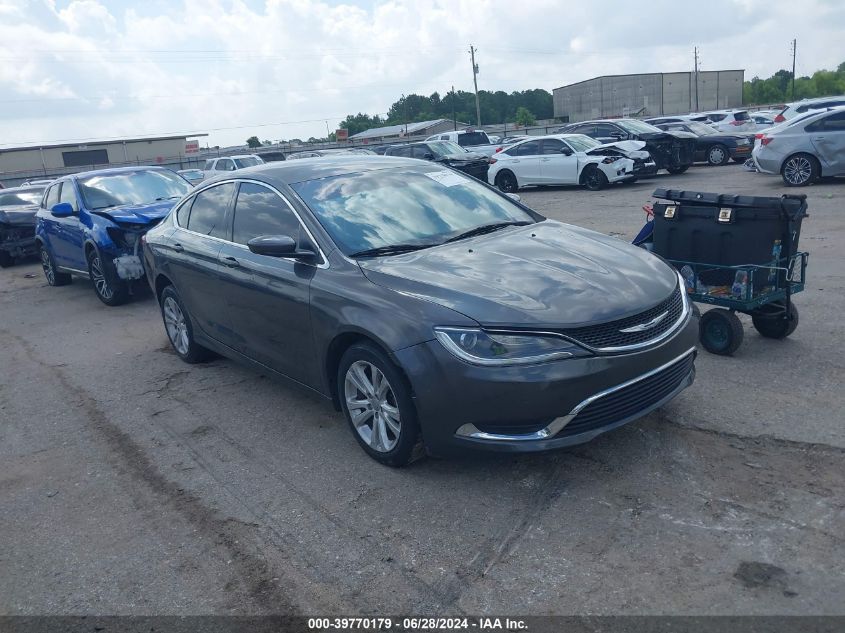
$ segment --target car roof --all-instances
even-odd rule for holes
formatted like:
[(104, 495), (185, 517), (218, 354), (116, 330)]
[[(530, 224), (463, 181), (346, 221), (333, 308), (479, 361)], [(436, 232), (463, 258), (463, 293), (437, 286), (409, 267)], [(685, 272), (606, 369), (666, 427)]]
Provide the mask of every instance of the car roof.
[(389, 156), (345, 153), (340, 155), (332, 155), (323, 157), (305, 158), (299, 160), (268, 163), (239, 170), (234, 173), (226, 172), (206, 180), (203, 184), (233, 179), (252, 178), (274, 184), (282, 183), (288, 185), (306, 181), (354, 173), (360, 173), (405, 166), (418, 167), (430, 167), (429, 163), (415, 159)]
[(88, 177), (96, 175), (108, 175), (115, 174), (148, 170), (154, 170), (173, 171), (168, 168), (160, 166), (144, 165), (137, 166), (130, 166), (106, 168), (75, 173), (60, 178), (63, 179)]
[(46, 189), (46, 185), (42, 184), (37, 184), (35, 185), (23, 185), (15, 187), (4, 188), (0, 190), (0, 195), (25, 191), (30, 191), (39, 189), (42, 191)]

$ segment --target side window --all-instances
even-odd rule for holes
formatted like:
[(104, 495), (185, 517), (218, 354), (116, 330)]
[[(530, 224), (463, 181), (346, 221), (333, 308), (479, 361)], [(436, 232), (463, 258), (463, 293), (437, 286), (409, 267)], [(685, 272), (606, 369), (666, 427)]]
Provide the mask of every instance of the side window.
[(204, 168), (203, 169), (207, 171), (212, 170), (214, 163), (214, 159), (207, 159), (205, 162)]
[(517, 151), (517, 156), (531, 156), (540, 154), (540, 141), (528, 141), (518, 146)]
[(541, 154), (560, 154), (560, 150), (564, 147), (563, 141), (556, 139), (543, 139), (542, 144)]
[(192, 197), (191, 199), (187, 200), (177, 209), (176, 216), (177, 224), (181, 227), (187, 227), (190, 210), (194, 200)]
[(440, 138), (440, 140), (449, 140), (449, 136), (447, 135), (441, 135)]
[(51, 186), (48, 190), (44, 198), (45, 202), (45, 209), (50, 210), (59, 200), (59, 190), (61, 186), (61, 183), (59, 183)]
[(215, 170), (220, 171), (234, 171), (234, 162), (230, 159), (221, 159), (216, 162)]
[(410, 148), (406, 146), (407, 147), (400, 147), (395, 149), (391, 151), (390, 155), (394, 156), (405, 157), (411, 157)]
[(586, 124), (575, 127), (567, 133), (572, 133), (583, 134), (592, 137), (596, 137), (596, 126), (592, 124)]
[(412, 153), (412, 157), (419, 159), (425, 159), (426, 154), (431, 154), (430, 149), (425, 145), (416, 145), (411, 147)]
[(287, 235), (298, 241), (300, 229), (299, 220), (280, 196), (264, 186), (252, 183), (241, 183), (235, 207), (233, 230), (233, 242), (240, 244), (246, 244), (250, 239), (264, 235)]
[(69, 203), (74, 208), (74, 212), (78, 212), (79, 208), (76, 194), (71, 181), (64, 181), (61, 188), (59, 203)]
[(616, 135), (622, 135), (622, 133), (616, 126), (608, 124), (597, 124), (595, 127), (595, 137), (602, 138), (608, 138), (613, 137)]
[(845, 132), (845, 112), (840, 112), (827, 117), (823, 121), (823, 128), (825, 131), (836, 132)]
[(235, 188), (235, 183), (226, 183), (203, 190), (197, 194), (191, 207), (187, 228), (192, 231), (206, 235), (223, 239), (228, 238), (225, 223), (226, 211)]

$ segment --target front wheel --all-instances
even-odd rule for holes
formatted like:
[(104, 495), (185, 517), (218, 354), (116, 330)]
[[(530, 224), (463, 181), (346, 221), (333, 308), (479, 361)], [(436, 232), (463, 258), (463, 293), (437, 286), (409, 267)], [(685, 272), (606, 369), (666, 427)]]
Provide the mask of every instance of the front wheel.
[(117, 306), (125, 303), (128, 298), (128, 288), (125, 282), (113, 280), (106, 270), (103, 260), (96, 250), (91, 249), (87, 255), (89, 274), (97, 296), (103, 303), (109, 306)]
[(344, 354), (339, 365), (337, 381), (338, 394), (344, 414), (358, 443), (368, 455), (380, 463), (396, 467), (406, 465), (423, 454), (416, 412), (406, 380), (389, 358), (376, 346), (366, 343), (352, 345)]
[(608, 184), (608, 180), (605, 174), (601, 170), (594, 166), (591, 166), (586, 168), (582, 178), (582, 182), (587, 189), (591, 191), (597, 191), (602, 189)]
[(518, 189), (518, 183), (516, 177), (512, 172), (505, 170), (496, 175), (495, 182), (497, 187), (504, 193), (515, 193)]
[(689, 169), (689, 165), (681, 165), (677, 166), (669, 167), (667, 169), (668, 173), (675, 175), (683, 173)]
[(191, 319), (179, 296), (174, 287), (171, 285), (164, 288), (160, 297), (160, 306), (167, 336), (175, 352), (183, 361), (192, 364), (206, 360), (211, 356), (211, 352), (197, 343), (194, 339)]
[(817, 180), (820, 174), (820, 170), (818, 162), (814, 157), (807, 154), (798, 154), (788, 158), (783, 165), (781, 171), (783, 182), (788, 186), (794, 187), (801, 186), (806, 186)]
[(707, 161), (710, 166), (719, 166), (727, 164), (730, 160), (730, 156), (729, 152), (725, 146), (720, 144), (716, 144), (709, 148), (707, 154)]
[(736, 314), (729, 310), (721, 308), (715, 308), (704, 313), (699, 320), (700, 340), (703, 346), (708, 352), (719, 355), (732, 355), (740, 346), (744, 337), (743, 326)]

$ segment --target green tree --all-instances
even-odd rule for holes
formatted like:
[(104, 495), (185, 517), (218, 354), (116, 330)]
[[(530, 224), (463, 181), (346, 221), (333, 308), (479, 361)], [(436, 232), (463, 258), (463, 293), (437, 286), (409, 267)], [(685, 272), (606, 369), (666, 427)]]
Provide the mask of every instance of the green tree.
[(525, 126), (530, 126), (536, 124), (536, 119), (532, 112), (526, 108), (522, 106), (517, 108), (515, 116), (515, 122), (520, 125)]
[(257, 148), (261, 146), (261, 143), (257, 136), (252, 136), (247, 139), (246, 140), (246, 144), (247, 144), (249, 148)]

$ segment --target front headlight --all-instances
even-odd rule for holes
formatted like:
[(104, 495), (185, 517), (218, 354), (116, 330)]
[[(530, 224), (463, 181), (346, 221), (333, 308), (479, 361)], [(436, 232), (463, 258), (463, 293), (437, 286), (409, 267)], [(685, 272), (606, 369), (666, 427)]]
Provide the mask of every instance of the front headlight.
[(436, 327), (434, 331), (436, 338), (447, 350), (460, 359), (473, 364), (487, 366), (504, 366), (539, 363), (559, 359), (591, 355), (587, 350), (565, 339), (551, 335), (517, 334), (485, 331), (480, 329), (468, 328)]

